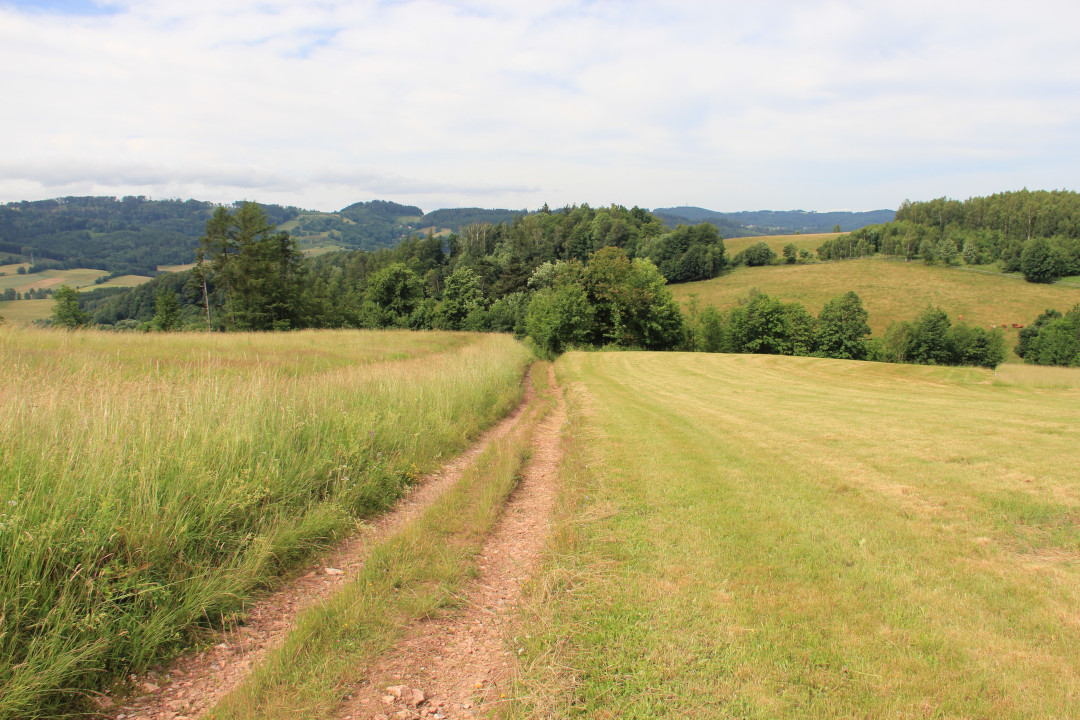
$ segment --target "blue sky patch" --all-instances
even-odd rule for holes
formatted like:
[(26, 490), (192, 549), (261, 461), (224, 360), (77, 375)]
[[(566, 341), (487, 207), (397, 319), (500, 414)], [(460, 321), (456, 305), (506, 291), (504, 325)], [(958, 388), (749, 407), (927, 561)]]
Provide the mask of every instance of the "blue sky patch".
[(21, 12), (89, 16), (113, 15), (120, 12), (120, 8), (114, 5), (109, 5), (91, 0), (0, 0), (0, 6), (14, 9)]

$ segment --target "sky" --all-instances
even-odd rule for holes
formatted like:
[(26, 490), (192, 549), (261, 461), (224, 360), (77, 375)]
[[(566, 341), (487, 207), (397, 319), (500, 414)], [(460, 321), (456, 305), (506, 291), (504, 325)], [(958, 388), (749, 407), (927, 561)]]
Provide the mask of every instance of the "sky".
[(961, 198), (1017, 189), (1076, 189), (1080, 157), (1080, 2), (947, 0), (891, 2), (600, 1), (344, 0), (0, 0), (0, 202), (78, 195), (139, 195), (229, 202), (246, 199), (331, 211), (362, 200), (386, 199), (431, 210), (444, 207), (528, 208), (583, 203), (656, 208), (690, 204), (716, 210), (864, 210), (897, 207), (904, 199)]

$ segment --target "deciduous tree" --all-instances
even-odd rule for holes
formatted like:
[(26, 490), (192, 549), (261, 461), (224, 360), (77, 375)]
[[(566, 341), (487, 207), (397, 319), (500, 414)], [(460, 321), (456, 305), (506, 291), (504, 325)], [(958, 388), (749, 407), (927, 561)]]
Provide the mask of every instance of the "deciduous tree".
[(80, 308), (78, 291), (63, 283), (54, 295), (54, 306), (52, 312), (52, 321), (53, 325), (70, 329), (82, 326), (89, 321), (89, 315)]
[(855, 292), (849, 291), (843, 295), (832, 298), (825, 304), (818, 317), (818, 351), (827, 357), (862, 360), (866, 358), (867, 350), (866, 342), (870, 332), (868, 321), (868, 313), (863, 306), (859, 297)]

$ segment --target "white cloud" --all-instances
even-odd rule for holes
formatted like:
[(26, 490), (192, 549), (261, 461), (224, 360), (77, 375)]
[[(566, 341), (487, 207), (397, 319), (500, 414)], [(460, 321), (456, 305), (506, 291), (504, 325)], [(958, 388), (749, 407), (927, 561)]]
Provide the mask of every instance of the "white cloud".
[(232, 200), (242, 196), (330, 210), (369, 197), (397, 198), (426, 207), (473, 205), (523, 207), (578, 202), (662, 205), (687, 203), (728, 210), (765, 208), (894, 207), (905, 197), (960, 196), (1021, 187), (1056, 187), (1073, 179), (1080, 110), (1079, 49), (1071, 36), (1080, 10), (1060, 3), (896, 3), (563, 2), (552, 5), (487, 2), (176, 2), (115, 0), (112, 15), (31, 14), (0, 2), (0, 61), (6, 69), (4, 133), (0, 138), (0, 200), (94, 192)]

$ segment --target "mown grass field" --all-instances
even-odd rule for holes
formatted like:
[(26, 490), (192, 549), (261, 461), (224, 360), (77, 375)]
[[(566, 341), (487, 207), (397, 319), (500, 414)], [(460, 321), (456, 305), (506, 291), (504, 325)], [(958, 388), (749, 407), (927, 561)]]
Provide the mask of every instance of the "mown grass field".
[(63, 283), (75, 288), (81, 288), (94, 285), (95, 280), (109, 273), (100, 269), (76, 268), (64, 270), (46, 270), (31, 274), (19, 274), (11, 272), (4, 276), (0, 277), (0, 292), (10, 287), (19, 292), (24, 292), (31, 289), (58, 287)]
[[(101, 283), (94, 282), (107, 273), (94, 269), (73, 269), (71, 270), (50, 270), (28, 275), (18, 275), (11, 273), (0, 278), (0, 292), (10, 286), (21, 293), (31, 289), (50, 288), (56, 289), (65, 284), (80, 290), (115, 287), (134, 287), (151, 280), (148, 276), (132, 275), (119, 276)], [(0, 317), (16, 322), (27, 323), (51, 317), (54, 302), (51, 298), (41, 299), (10, 301), (0, 302)]]
[(1080, 707), (1080, 456), (1076, 441), (1080, 404), (1077, 374), (1033, 375), (1020, 368), (1005, 377), (986, 370), (889, 365), (777, 356), (574, 352), (556, 366), (571, 406), (570, 446), (565, 462), (557, 538), (518, 631), (520, 682), (509, 717), (642, 718), (1073, 718)]
[(0, 316), (7, 321), (15, 323), (29, 323), (33, 321), (50, 317), (54, 306), (54, 299), (35, 299), (30, 300), (6, 301), (0, 302)]
[(834, 238), (847, 233), (811, 233), (795, 235), (779, 235), (733, 238), (723, 240), (727, 255), (730, 257), (744, 249), (759, 242), (765, 242), (778, 256), (782, 255), (783, 248), (789, 244), (795, 244), (797, 248), (807, 250), (812, 254), (816, 254), (816, 250), (825, 240)]
[(86, 290), (97, 288), (122, 287), (134, 287), (149, 281), (151, 277), (131, 274), (116, 277), (91, 287), (82, 287)]
[(184, 264), (162, 266), (157, 266), (157, 270), (161, 272), (181, 272), (195, 268), (195, 263), (186, 263)]
[(198, 637), (200, 630), (242, 610), (246, 597), (307, 554), (352, 530), (356, 519), (385, 509), (411, 479), (458, 451), (517, 403), (528, 352), (511, 338), (460, 333), (310, 331), (281, 334), (126, 334), (51, 331), (4, 325), (0, 335), (0, 568), (0, 718), (50, 716), (86, 691), (159, 660)]
[(685, 304), (694, 293), (702, 304), (726, 308), (734, 306), (755, 288), (786, 301), (799, 301), (815, 315), (831, 297), (853, 290), (858, 294), (869, 313), (869, 321), (874, 335), (881, 335), (892, 321), (913, 320), (917, 313), (929, 304), (942, 306), (955, 323), (961, 314), (969, 324), (986, 326), (1005, 323), (1010, 326), (1009, 335), (1016, 341), (1012, 323), (1029, 324), (1046, 309), (1053, 308), (1063, 312), (1080, 301), (1080, 287), (1036, 284), (1004, 276), (880, 258), (868, 258), (836, 262), (737, 268), (713, 280), (670, 286), (675, 296)]

